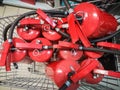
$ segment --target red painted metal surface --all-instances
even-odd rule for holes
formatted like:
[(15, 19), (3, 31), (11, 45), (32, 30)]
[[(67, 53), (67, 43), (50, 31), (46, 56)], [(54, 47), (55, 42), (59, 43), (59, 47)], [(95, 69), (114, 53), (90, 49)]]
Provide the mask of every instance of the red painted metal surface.
[(8, 43), (8, 40), (3, 43), (3, 50), (1, 52), (1, 57), (0, 66), (6, 66), (6, 70), (9, 71), (10, 69), (10, 62), (18, 62), (22, 60), (26, 55), (27, 51), (26, 53), (26, 50), (21, 50), (17, 49), (11, 52), (10, 49), (10, 48), (15, 46), (13, 45), (17, 42), (24, 42), (24, 41), (18, 38), (13, 38), (13, 43), (12, 44)]
[(102, 36), (106, 36), (104, 35), (111, 33), (115, 31), (117, 27), (117, 22), (113, 16), (103, 11), (102, 11), (95, 6), (95, 5), (88, 3), (82, 3), (78, 5), (74, 8), (74, 10), (76, 14), (81, 16), (83, 17), (83, 21), (81, 25), (82, 29), (82, 30), (86, 35), (88, 38), (97, 38)]
[[(14, 50), (10, 52), (11, 54), (11, 62), (19, 62), (26, 56), (27, 52), (28, 51), (24, 49), (22, 50), (17, 48), (17, 49)], [(11, 47), (14, 47), (16, 43), (24, 43), (24, 41), (22, 39), (18, 38), (13, 38), (13, 46)]]
[(1, 57), (0, 62), (0, 66), (5, 66), (6, 60), (10, 49), (11, 45), (8, 41), (6, 41), (2, 44)]
[[(16, 49), (12, 51), (9, 49), (12, 47), (14, 47), (15, 43), (18, 42), (24, 42), (24, 41), (18, 38), (13, 38), (13, 42), (11, 46), (10, 43), (7, 42), (9, 41), (5, 41), (3, 44), (3, 50), (1, 52), (0, 58), (1, 56), (0, 62), (0, 66), (5, 66), (6, 64), (9, 68), (10, 66), (10, 64), (9, 66), (10, 62), (18, 62), (22, 60), (26, 55), (27, 51), (26, 50), (22, 50)], [(7, 63), (8, 61), (8, 65)], [(8, 72), (8, 69), (7, 70)]]
[(21, 42), (16, 42), (15, 45), (16, 48), (25, 50), (26, 49), (30, 49), (28, 50), (33, 49), (42, 49), (43, 44), (42, 46), (42, 44), (30, 43), (25, 42), (19, 43)]
[(84, 31), (82, 31), (82, 28), (78, 21), (76, 21), (77, 25), (76, 23), (76, 31), (81, 41), (85, 47), (91, 47), (91, 44), (86, 35)]
[[(82, 25), (80, 25), (80, 23), (75, 19), (75, 16), (73, 14), (70, 14), (70, 16), (67, 16), (73, 18), (73, 20), (71, 19), (72, 21), (69, 23), (69, 32), (71, 36), (72, 41), (74, 44), (78, 40), (78, 37), (81, 41), (85, 47), (92, 47), (92, 46), (85, 33), (85, 31), (83, 31)], [(89, 57), (91, 57), (91, 58), (98, 58), (102, 56), (101, 53), (95, 53), (95, 52), (85, 52), (86, 55)], [(70, 25), (72, 25), (70, 26)], [(77, 35), (79, 35), (77, 36)], [(71, 28), (70, 28), (71, 27)], [(93, 55), (94, 54), (94, 55)]]
[[(80, 25), (78, 21), (76, 21), (77, 25), (76, 24), (76, 29), (79, 37), (81, 41), (85, 47), (92, 47), (92, 46), (85, 33), (83, 30), (82, 26)], [(99, 58), (103, 55), (101, 53), (97, 52), (91, 52), (85, 51), (85, 55), (92, 58)]]
[(81, 66), (79, 70), (77, 70), (76, 74), (74, 74), (71, 78), (71, 80), (75, 83), (80, 80), (82, 79), (87, 75), (94, 69), (99, 65), (97, 64), (99, 64), (97, 60), (93, 59), (87, 59), (83, 62), (85, 62), (84, 65)]
[(76, 27), (75, 23), (76, 25), (75, 21), (75, 17), (73, 13), (72, 13), (70, 14), (69, 14), (67, 18), (68, 20), (69, 30), (68, 28), (69, 32), (69, 33), (71, 37), (73, 43), (77, 42), (79, 39), (76, 29)]
[(99, 46), (112, 49), (116, 49), (120, 50), (120, 45), (118, 44), (106, 42), (99, 42), (98, 41), (97, 46)]
[(20, 37), (26, 40), (30, 40), (29, 41), (34, 39), (38, 37), (40, 34), (40, 28), (39, 28), (35, 26), (26, 25), (25, 27), (19, 27), (21, 26), (17, 27), (17, 32)]
[(70, 49), (72, 50), (60, 50), (59, 53), (60, 57), (66, 60), (67, 59), (69, 58), (69, 60), (78, 60), (82, 57), (83, 53), (82, 51), (74, 49)]
[[(48, 50), (36, 49), (32, 49), (34, 50), (30, 50), (28, 51), (29, 55), (34, 61), (41, 62), (49, 61), (52, 55), (53, 51), (52, 50)], [(44, 38), (36, 38), (36, 39), (31, 42), (31, 43), (36, 44), (50, 45), (52, 45), (50, 41)]]
[(52, 41), (55, 41), (60, 39), (61, 37), (61, 35), (57, 33), (57, 32), (53, 30), (48, 30), (50, 31), (43, 31), (42, 33), (44, 37)]
[[(102, 80), (104, 76), (105, 75), (99, 74), (94, 73), (94, 71), (92, 71), (82, 79), (84, 80), (84, 81), (91, 84), (97, 84), (102, 81)], [(104, 68), (100, 62), (99, 63), (97, 67), (96, 65), (96, 69), (99, 69), (104, 70)], [(82, 65), (83, 65), (87, 62), (85, 62), (83, 60)]]
[(42, 35), (46, 38), (52, 41), (54, 41), (59, 40), (62, 36), (53, 29), (50, 28), (52, 27), (48, 24), (44, 24), (43, 26), (42, 24)]
[(56, 25), (52, 18), (48, 17), (47, 14), (44, 13), (41, 9), (37, 9), (37, 11), (36, 11), (40, 18), (41, 17), (43, 19), (54, 28)]
[(69, 60), (62, 60), (54, 62), (50, 64), (46, 67), (46, 74), (55, 82), (58, 87), (59, 87), (63, 86), (61, 85), (64, 84), (67, 79), (67, 77), (68, 73), (72, 71), (73, 68), (76, 72), (80, 67), (79, 64), (75, 61), (71, 60), (67, 59)]
[(6, 71), (11, 71), (11, 52), (9, 52), (7, 58), (6, 57), (6, 61), (5, 65)]
[(71, 48), (75, 49), (79, 49), (79, 47), (80, 45), (69, 42), (63, 41), (59, 41), (58, 44), (60, 46), (63, 48), (63, 47), (71, 49), (69, 48), (73, 49)]
[(40, 23), (40, 19), (38, 17), (37, 19), (33, 18), (25, 18), (19, 21), (19, 25), (21, 26), (25, 25), (23, 26), (28, 25), (34, 25), (32, 24), (36, 25), (39, 25)]

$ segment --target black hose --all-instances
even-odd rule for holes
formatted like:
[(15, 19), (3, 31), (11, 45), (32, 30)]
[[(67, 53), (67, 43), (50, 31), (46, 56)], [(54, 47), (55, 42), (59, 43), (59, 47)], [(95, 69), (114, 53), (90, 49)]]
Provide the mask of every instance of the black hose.
[(66, 33), (61, 31), (60, 29), (58, 32), (58, 33), (68, 38), (70, 38), (69, 34)]
[(58, 89), (60, 90), (65, 90), (69, 87), (65, 84), (63, 86)]
[(111, 50), (99, 48), (92, 48), (80, 47), (80, 50), (89, 51), (97, 52), (101, 52), (113, 54), (117, 54), (120, 55), (120, 51), (116, 50)]
[(3, 32), (3, 38), (5, 42), (7, 39), (7, 33), (12, 24), (11, 22), (10, 24), (8, 24), (5, 28)]
[(52, 16), (50, 13), (50, 16), (55, 17), (61, 17), (62, 18), (67, 17), (67, 14), (65, 15), (58, 14), (60, 15), (56, 14), (52, 14)]
[(103, 41), (107, 40), (114, 37), (115, 36), (120, 33), (120, 30), (117, 30), (117, 31), (110, 35), (102, 38), (91, 40), (89, 41), (92, 43)]
[(61, 11), (53, 10), (43, 10), (44, 12), (52, 15), (66, 15), (65, 11)]
[(15, 27), (21, 19), (22, 19), (27, 16), (31, 15), (36, 14), (36, 11), (31, 11), (26, 13), (25, 13), (16, 19), (15, 20), (11, 26), (9, 32), (8, 39), (12, 40), (13, 36), (13, 32)]
[(58, 89), (61, 90), (65, 90), (73, 83), (71, 79), (70, 78)]

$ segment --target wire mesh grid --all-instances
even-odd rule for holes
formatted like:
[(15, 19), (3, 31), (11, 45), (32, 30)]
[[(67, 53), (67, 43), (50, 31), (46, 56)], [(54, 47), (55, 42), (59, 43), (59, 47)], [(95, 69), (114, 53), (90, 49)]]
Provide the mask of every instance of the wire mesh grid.
[(22, 63), (17, 64), (19, 65), (19, 69), (15, 70), (13, 66), (12, 69), (12, 71), (8, 72), (4, 72), (5, 69), (3, 68), (4, 69), (3, 72), (0, 72), (1, 75), (0, 76), (2, 80), (1, 81), (0, 85), (7, 86), (11, 87), (9, 88), (14, 88), (14, 87), (32, 90), (32, 89), (37, 90), (57, 90), (57, 88), (52, 81), (48, 79), (45, 75), (44, 71), (42, 70), (44, 70), (44, 66), (43, 64), (39, 65), (40, 69), (39, 70), (41, 71), (36, 71), (31, 67), (33, 67), (31, 63), (31, 65), (24, 64)]
[[(22, 62), (20, 62), (19, 64), (18, 62), (18, 67), (20, 68), (16, 69), (15, 69), (13, 65), (11, 65), (11, 70), (10, 72), (6, 72), (5, 69), (5, 67), (0, 67), (0, 86), (9, 87), (10, 90), (14, 90), (12, 89), (17, 88), (27, 90), (58, 90), (58, 88), (45, 74), (45, 64), (41, 63), (38, 63), (34, 62), (30, 64), (26, 64)], [(99, 84), (95, 85), (87, 84), (83, 82), (80, 81), (80, 88), (79, 86), (78, 90), (119, 90), (120, 88), (120, 80), (116, 78), (108, 77), (106, 76)], [(0, 19), (0, 45), (3, 42), (2, 33), (5, 27), (9, 24), (13, 22), (19, 15), (15, 15), (17, 16), (12, 16), (1, 18)], [(15, 32), (14, 34), (17, 36)]]

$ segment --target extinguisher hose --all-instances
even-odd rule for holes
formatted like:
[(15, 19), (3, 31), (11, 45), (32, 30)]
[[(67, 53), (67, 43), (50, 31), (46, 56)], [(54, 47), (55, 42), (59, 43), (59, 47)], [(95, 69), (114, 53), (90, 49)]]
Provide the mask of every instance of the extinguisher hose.
[(86, 47), (88, 48), (84, 47), (80, 47), (79, 49), (85, 51), (90, 51), (97, 52), (101, 52), (113, 54), (117, 54), (120, 55), (120, 51), (116, 50), (111, 50), (99, 48), (92, 48)]
[(59, 89), (60, 90), (65, 90), (72, 84), (72, 80), (68, 79)]
[(50, 16), (55, 17), (65, 17), (69, 14), (68, 13), (64, 11), (52, 10), (43, 10), (44, 12), (50, 14)]
[(31, 11), (26, 13), (25, 13), (16, 19), (15, 20), (13, 24), (11, 26), (9, 32), (8, 39), (12, 41), (14, 29), (16, 25), (17, 26), (20, 20), (27, 16), (31, 15), (36, 14), (36, 11)]
[(58, 89), (60, 90), (65, 90), (69, 87), (65, 84), (63, 86)]
[[(5, 28), (3, 32), (3, 38), (5, 42), (7, 39), (7, 33), (10, 28), (12, 24), (11, 22), (10, 24), (8, 24)], [(13, 63), (13, 64), (16, 70), (17, 68), (18, 70), (18, 66), (17, 63)]]
[(68, 38), (70, 37), (69, 34), (66, 33), (61, 31), (60, 29), (58, 32), (59, 33), (64, 36)]
[(89, 41), (92, 43), (99, 42), (100, 41), (104, 41), (114, 37), (118, 34), (120, 34), (120, 30), (118, 30), (115, 32), (114, 33), (102, 38), (91, 40)]

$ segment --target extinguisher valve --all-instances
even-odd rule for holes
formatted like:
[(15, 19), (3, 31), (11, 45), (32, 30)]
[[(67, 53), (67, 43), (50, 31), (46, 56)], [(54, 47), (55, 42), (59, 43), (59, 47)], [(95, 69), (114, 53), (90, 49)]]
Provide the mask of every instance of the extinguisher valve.
[(93, 77), (95, 79), (97, 79), (99, 76), (99, 74), (94, 74)]
[(18, 49), (13, 47), (9, 49), (12, 51), (14, 51)]
[(46, 50), (49, 49), (53, 49), (53, 46), (49, 46), (45, 45), (46, 46), (41, 47)]
[(21, 25), (20, 22), (16, 25), (19, 26)]
[(80, 24), (82, 24), (83, 18), (82, 16), (78, 15), (76, 15), (76, 19), (78, 20)]
[(36, 40), (36, 44), (41, 44), (41, 41), (40, 40)]
[(30, 29), (26, 26), (23, 28), (26, 30)]
[(44, 22), (41, 18), (40, 20), (40, 24), (42, 25), (46, 22), (45, 21)]
[(55, 28), (55, 29), (58, 33), (60, 30), (59, 28)]
[(69, 27), (69, 25), (67, 24), (62, 24), (62, 28), (64, 28), (68, 29)]
[(68, 12), (69, 12), (69, 14), (74, 12), (74, 11), (71, 7)]
[(81, 46), (80, 45), (79, 50), (83, 50), (83, 46)]
[(43, 45), (43, 49), (48, 49), (49, 47), (45, 45), (44, 47)]

